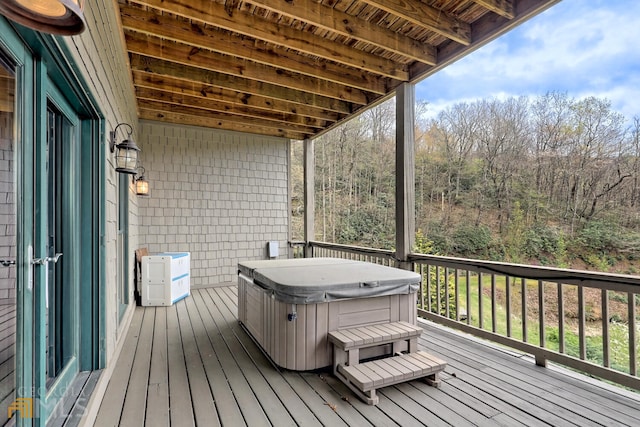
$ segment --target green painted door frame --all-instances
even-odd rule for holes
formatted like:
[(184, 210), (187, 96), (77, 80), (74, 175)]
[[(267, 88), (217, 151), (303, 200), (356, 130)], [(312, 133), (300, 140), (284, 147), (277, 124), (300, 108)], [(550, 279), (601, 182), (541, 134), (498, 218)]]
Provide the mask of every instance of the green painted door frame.
[[(8, 26), (6, 21), (0, 20), (0, 48), (3, 54), (14, 66), (16, 82), (15, 105), (15, 124), (18, 128), (13, 133), (18, 137), (14, 148), (16, 201), (16, 214), (18, 219), (16, 225), (16, 278), (17, 284), (16, 311), (15, 376), (16, 397), (34, 398), (33, 379), (33, 339), (34, 333), (33, 302), (33, 269), (27, 267), (33, 248), (33, 223), (34, 219), (33, 202), (33, 156), (26, 153), (33, 153), (33, 113), (32, 102), (34, 95), (34, 87), (29, 83), (34, 73), (32, 56), (15, 33)], [(18, 420), (18, 425), (29, 425), (29, 420)]]
[[(36, 259), (53, 258), (59, 250), (62, 255), (58, 260), (34, 266), (34, 315), (36, 328), (34, 332), (34, 386), (38, 393), (40, 411), (51, 413), (79, 371), (79, 332), (80, 328), (79, 305), (80, 280), (78, 275), (81, 250), (79, 239), (79, 205), (80, 195), (76, 184), (82, 179), (79, 167), (80, 121), (77, 114), (49, 76), (47, 65), (42, 61), (38, 61), (36, 67), (36, 90), (37, 96), (34, 145), (35, 153), (34, 253)], [(49, 360), (57, 359), (57, 353), (64, 354), (59, 373)], [(56, 298), (50, 290), (64, 288), (65, 298)], [(58, 129), (58, 124), (54, 125), (49, 121), (67, 122), (66, 129)], [(60, 338), (51, 328), (60, 322)], [(51, 248), (51, 238), (63, 242)], [(52, 193), (52, 187), (62, 187), (60, 192)], [(51, 134), (50, 127), (55, 127), (55, 136)]]
[[(104, 121), (86, 81), (78, 76), (77, 69), (69, 59), (72, 55), (56, 37), (44, 35), (12, 24), (0, 16), (0, 49), (16, 68), (16, 168), (17, 247), (16, 268), (18, 287), (17, 298), (16, 384), (17, 398), (35, 398), (40, 410), (34, 410), (35, 418), (17, 417), (18, 426), (44, 426), (53, 408), (79, 370), (92, 370), (104, 367), (105, 309), (105, 270), (105, 173), (103, 163), (105, 154)], [(56, 380), (47, 385), (46, 370), (46, 286), (47, 268), (30, 263), (32, 259), (50, 256), (47, 252), (47, 210), (49, 206), (47, 182), (46, 124), (48, 108), (52, 107), (64, 117), (74, 130), (71, 139), (75, 139), (73, 153), (60, 163), (66, 194), (62, 199), (65, 248), (65, 284), (73, 290), (65, 301), (74, 307), (64, 315), (72, 333), (63, 344), (69, 357), (66, 364), (58, 373)]]

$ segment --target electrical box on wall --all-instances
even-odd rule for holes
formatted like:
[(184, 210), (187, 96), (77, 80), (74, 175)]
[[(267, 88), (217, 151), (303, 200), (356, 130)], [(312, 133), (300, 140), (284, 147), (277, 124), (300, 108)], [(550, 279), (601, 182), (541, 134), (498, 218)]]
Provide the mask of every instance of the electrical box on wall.
[(279, 245), (278, 241), (269, 241), (268, 244), (268, 252), (269, 258), (277, 258), (279, 255)]

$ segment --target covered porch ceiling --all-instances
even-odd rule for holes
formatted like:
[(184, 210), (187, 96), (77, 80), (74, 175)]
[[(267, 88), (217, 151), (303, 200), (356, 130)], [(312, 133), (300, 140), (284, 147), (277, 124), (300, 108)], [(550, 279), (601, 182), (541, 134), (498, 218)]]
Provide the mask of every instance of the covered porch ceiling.
[(560, 0), (230, 0), (119, 0), (120, 13), (140, 118), (180, 124), (200, 126), (296, 139), (311, 138), (391, 95), (401, 83), (415, 82), (434, 73), (554, 4)]

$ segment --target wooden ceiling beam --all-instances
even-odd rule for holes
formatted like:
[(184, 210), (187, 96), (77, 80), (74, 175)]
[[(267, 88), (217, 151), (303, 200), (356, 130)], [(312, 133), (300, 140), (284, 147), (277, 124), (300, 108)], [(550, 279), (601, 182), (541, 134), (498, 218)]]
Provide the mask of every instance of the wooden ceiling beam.
[(284, 128), (279, 129), (257, 126), (250, 123), (241, 123), (219, 118), (209, 118), (200, 116), (196, 116), (170, 111), (159, 111), (155, 109), (140, 108), (139, 119), (158, 121), (178, 124), (211, 128), (232, 131), (250, 133), (299, 140), (303, 140), (313, 135), (292, 131)]
[(449, 39), (466, 46), (471, 44), (471, 30), (470, 25), (438, 9), (428, 5), (419, 0), (364, 0), (364, 2), (417, 25), (426, 27), (439, 34)]
[(388, 79), (371, 74), (358, 69), (348, 68), (332, 63), (327, 63), (321, 67), (309, 62), (306, 57), (283, 49), (273, 49), (261, 48), (255, 41), (191, 21), (177, 19), (164, 15), (160, 15), (151, 11), (122, 4), (120, 8), (123, 27), (127, 30), (132, 30), (197, 47), (251, 61), (278, 69), (301, 74), (339, 84), (348, 86), (382, 95), (389, 93)]
[(235, 91), (303, 104), (310, 104), (323, 109), (345, 114), (350, 114), (353, 110), (352, 106), (344, 101), (312, 94), (284, 87), (229, 75), (196, 67), (192, 67), (177, 63), (132, 53), (130, 53), (130, 63), (133, 70), (150, 72), (160, 75), (164, 75), (190, 81), (208, 84), (213, 86), (230, 89)]
[(309, 135), (317, 132), (317, 130), (304, 126), (288, 123), (281, 123), (254, 117), (239, 116), (231, 113), (213, 111), (197, 107), (144, 99), (139, 99), (138, 104), (140, 109), (144, 109), (160, 111), (165, 111), (193, 116), (198, 116), (213, 120), (223, 120), (227, 122), (249, 124), (263, 128), (286, 129), (291, 131)]
[(345, 101), (356, 104), (365, 105), (378, 97), (378, 95), (312, 77), (274, 68), (232, 56), (220, 54), (181, 43), (164, 41), (160, 38), (125, 30), (125, 38), (129, 52), (147, 56), (194, 67), (199, 67), (207, 70), (279, 86), (326, 97)]
[(245, 93), (237, 92), (203, 83), (184, 80), (172, 77), (158, 75), (141, 71), (132, 70), (133, 82), (136, 88), (145, 88), (153, 90), (169, 91), (173, 93), (208, 99), (213, 99), (239, 106), (244, 106), (269, 113), (275, 113), (290, 114), (317, 120), (329, 122), (335, 122), (343, 118), (345, 114), (339, 114), (335, 112), (321, 109), (310, 105), (300, 104)]
[(402, 81), (407, 81), (409, 76), (405, 66), (378, 56), (340, 44), (308, 32), (301, 31), (272, 22), (238, 9), (225, 9), (224, 5), (208, 0), (175, 0), (170, 2), (162, 0), (136, 0), (137, 3), (184, 17), (200, 21), (206, 24), (237, 33), (260, 40), (327, 60), (363, 70), (379, 75)]
[(232, 114), (240, 116), (272, 121), (275, 123), (274, 127), (281, 127), (290, 124), (302, 127), (309, 131), (326, 127), (329, 123), (320, 120), (288, 113), (274, 112), (275, 111), (268, 112), (218, 100), (199, 97), (161, 90), (157, 90), (141, 87), (135, 87), (138, 100), (153, 101), (172, 104), (178, 106), (191, 107), (215, 112)]
[(513, 19), (515, 16), (513, 4), (513, 0), (473, 0), (476, 4), (480, 5), (493, 12), (508, 19)]
[(386, 50), (429, 65), (435, 65), (437, 61), (436, 56), (436, 49), (432, 46), (416, 40), (352, 15), (345, 13), (312, 0), (297, 0), (293, 1), (271, 0), (250, 0), (250, 3), (272, 11), (307, 23), (343, 36), (351, 38), (374, 45)]

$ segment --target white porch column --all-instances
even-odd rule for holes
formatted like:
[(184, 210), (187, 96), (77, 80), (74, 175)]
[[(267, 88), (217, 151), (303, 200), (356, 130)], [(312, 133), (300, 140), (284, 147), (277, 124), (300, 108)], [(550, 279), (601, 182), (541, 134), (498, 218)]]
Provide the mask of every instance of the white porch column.
[(414, 134), (415, 112), (415, 85), (405, 82), (396, 89), (396, 215), (396, 263), (399, 268), (410, 269), (411, 265), (406, 261), (412, 250), (415, 242), (415, 140)]
[[(304, 237), (305, 243), (315, 239), (314, 219), (315, 201), (314, 185), (315, 175), (314, 146), (314, 141), (306, 138), (303, 142), (304, 184)], [(311, 248), (307, 243), (305, 246), (305, 257), (312, 257)]]

